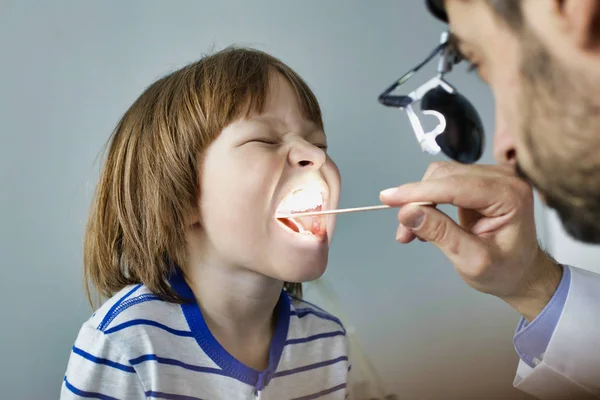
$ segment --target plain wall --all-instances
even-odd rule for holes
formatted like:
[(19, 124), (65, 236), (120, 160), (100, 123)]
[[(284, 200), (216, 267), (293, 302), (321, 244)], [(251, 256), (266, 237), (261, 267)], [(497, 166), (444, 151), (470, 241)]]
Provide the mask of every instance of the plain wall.
[[(322, 104), (331, 153), (343, 175), (342, 207), (377, 204), (380, 189), (420, 179), (430, 161), (445, 159), (421, 153), (404, 113), (379, 106), (376, 96), (395, 79), (424, 58), (438, 42), (443, 26), (428, 15), (422, 1), (364, 0), (247, 1), (75, 1), (0, 1), (0, 187), (0, 249), (3, 259), (0, 346), (0, 397), (4, 399), (57, 399), (72, 344), (82, 323), (91, 315), (82, 284), (82, 241), (85, 222), (99, 167), (97, 157), (119, 118), (144, 88), (159, 77), (209, 52), (233, 44), (257, 47), (285, 60), (308, 81)], [(367, 352), (390, 390), (407, 399), (526, 398), (511, 386), (518, 358), (511, 343), (518, 315), (503, 302), (470, 289), (455, 273), (451, 264), (431, 245), (419, 242), (402, 246), (395, 243), (396, 217), (394, 210), (340, 216), (325, 279), (333, 284)], [(488, 89), (461, 66), (449, 78), (479, 109), (489, 133), (493, 127), (493, 103)], [(407, 83), (407, 90), (433, 76), (434, 63)], [(484, 162), (492, 162), (489, 143)]]

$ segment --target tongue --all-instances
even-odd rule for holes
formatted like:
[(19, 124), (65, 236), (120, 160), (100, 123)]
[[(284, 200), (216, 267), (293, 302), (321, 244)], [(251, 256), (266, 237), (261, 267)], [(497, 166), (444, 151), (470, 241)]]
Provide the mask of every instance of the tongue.
[(301, 226), (305, 231), (309, 231), (313, 233), (313, 234), (317, 234), (320, 228), (320, 218), (316, 216), (305, 216), (303, 217), (299, 217), (293, 218), (296, 223)]

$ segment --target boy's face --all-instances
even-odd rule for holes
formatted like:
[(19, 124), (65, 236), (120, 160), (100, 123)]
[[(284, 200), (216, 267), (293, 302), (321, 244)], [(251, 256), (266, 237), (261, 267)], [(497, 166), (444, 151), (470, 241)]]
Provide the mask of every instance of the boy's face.
[(326, 268), (329, 246), (335, 223), (335, 216), (305, 217), (288, 220), (277, 220), (276, 211), (290, 211), (300, 208), (337, 209), (340, 192), (340, 176), (336, 164), (325, 154), (326, 137), (322, 129), (303, 117), (296, 94), (283, 76), (273, 73), (263, 114), (247, 119), (230, 124), (208, 148), (202, 165), (199, 204), (202, 239), (202, 250), (204, 259), (230, 266), (248, 269), (282, 281), (297, 282), (313, 280), (321, 276)]

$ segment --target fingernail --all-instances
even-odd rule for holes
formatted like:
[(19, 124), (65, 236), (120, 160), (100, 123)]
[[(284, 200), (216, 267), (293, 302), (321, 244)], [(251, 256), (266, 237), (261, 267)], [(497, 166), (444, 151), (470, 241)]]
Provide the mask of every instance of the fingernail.
[(380, 193), (380, 197), (388, 197), (394, 194), (397, 190), (397, 188), (387, 188), (389, 189), (382, 190)]
[(407, 215), (404, 215), (400, 223), (406, 227), (412, 230), (417, 230), (422, 227), (425, 219), (425, 215), (423, 211), (416, 207), (413, 211)]

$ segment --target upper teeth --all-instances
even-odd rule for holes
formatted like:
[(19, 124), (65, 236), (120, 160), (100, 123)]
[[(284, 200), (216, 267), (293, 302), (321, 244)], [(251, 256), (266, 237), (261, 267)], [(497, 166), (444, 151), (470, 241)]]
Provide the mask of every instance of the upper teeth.
[(278, 210), (280, 212), (301, 212), (313, 209), (322, 205), (323, 201), (322, 195), (319, 191), (311, 190), (305, 190), (301, 189), (294, 192), (285, 198)]

